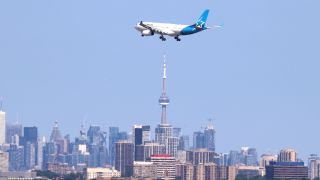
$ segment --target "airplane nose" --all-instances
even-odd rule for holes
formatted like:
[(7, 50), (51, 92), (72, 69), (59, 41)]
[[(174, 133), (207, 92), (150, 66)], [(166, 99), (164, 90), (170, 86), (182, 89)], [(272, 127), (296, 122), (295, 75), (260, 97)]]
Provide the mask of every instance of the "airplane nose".
[(135, 25), (134, 28), (139, 31), (140, 30), (140, 26), (139, 23)]

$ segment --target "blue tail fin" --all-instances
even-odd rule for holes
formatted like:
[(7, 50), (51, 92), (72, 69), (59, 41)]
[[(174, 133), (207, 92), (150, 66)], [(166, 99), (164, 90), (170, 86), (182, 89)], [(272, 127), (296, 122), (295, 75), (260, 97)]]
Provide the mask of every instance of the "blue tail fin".
[(205, 22), (206, 23), (209, 12), (209, 9), (206, 9), (202, 14), (196, 23), (196, 26), (202, 28), (206, 27), (205, 26)]

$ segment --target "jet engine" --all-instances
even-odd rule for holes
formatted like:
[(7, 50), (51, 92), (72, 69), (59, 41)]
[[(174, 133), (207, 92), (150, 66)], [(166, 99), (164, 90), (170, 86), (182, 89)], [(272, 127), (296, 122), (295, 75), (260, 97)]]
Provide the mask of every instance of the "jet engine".
[(155, 34), (150, 30), (149, 29), (147, 30), (143, 30), (142, 33), (143, 36), (151, 36)]

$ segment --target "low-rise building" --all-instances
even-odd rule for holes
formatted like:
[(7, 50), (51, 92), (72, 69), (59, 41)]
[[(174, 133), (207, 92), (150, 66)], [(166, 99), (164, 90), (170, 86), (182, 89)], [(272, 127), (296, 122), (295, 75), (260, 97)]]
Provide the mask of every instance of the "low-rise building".
[(156, 179), (156, 167), (153, 163), (153, 162), (135, 161), (133, 165), (133, 177), (138, 178), (151, 178)]
[(302, 162), (270, 162), (270, 166), (266, 166), (266, 178), (269, 179), (287, 179), (294, 180), (303, 179), (307, 179), (308, 177), (308, 167), (303, 165), (305, 164)]
[(108, 178), (117, 177), (121, 177), (121, 172), (114, 169), (108, 168), (87, 168), (85, 171), (85, 176), (86, 180), (94, 179), (99, 178)]

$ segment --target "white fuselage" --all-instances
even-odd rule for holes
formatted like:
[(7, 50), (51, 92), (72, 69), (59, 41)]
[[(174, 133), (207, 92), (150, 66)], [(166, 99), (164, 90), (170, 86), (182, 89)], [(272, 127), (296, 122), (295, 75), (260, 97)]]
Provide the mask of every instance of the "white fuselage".
[[(163, 34), (171, 36), (177, 36), (181, 35), (181, 30), (189, 26), (187, 25), (176, 24), (160, 23), (148, 22), (144, 22), (142, 23), (153, 29), (153, 32), (156, 34)], [(145, 27), (141, 26), (138, 22), (138, 24), (136, 24), (135, 29), (141, 32), (143, 36), (144, 35), (152, 35), (147, 33), (149, 29)]]

